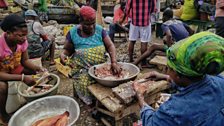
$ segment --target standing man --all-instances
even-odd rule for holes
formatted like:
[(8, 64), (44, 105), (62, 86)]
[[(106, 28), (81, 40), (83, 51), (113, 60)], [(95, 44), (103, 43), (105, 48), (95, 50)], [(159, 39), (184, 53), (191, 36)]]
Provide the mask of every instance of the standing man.
[(215, 25), (216, 29), (216, 34), (221, 36), (224, 37), (224, 1), (222, 0), (217, 0), (216, 5), (216, 18), (215, 23), (216, 27)]
[[(129, 53), (129, 61), (132, 62), (133, 62), (133, 56), (134, 46), (137, 39), (140, 38), (141, 44), (141, 54), (143, 54), (147, 49), (147, 45), (150, 40), (151, 34), (151, 30), (150, 15), (151, 13), (156, 11), (156, 0), (128, 0), (126, 6), (126, 16), (130, 17), (131, 19), (129, 34), (129, 41), (130, 41), (128, 49)], [(146, 60), (142, 60), (142, 65), (146, 64)]]

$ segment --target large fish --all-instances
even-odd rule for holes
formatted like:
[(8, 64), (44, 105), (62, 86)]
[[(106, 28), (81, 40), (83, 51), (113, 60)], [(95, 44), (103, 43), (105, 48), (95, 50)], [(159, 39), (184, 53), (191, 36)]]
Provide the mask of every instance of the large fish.
[[(64, 124), (65, 123), (66, 124), (68, 121), (68, 117), (69, 113), (67, 111), (62, 114), (51, 117), (44, 119), (39, 120), (37, 121), (33, 124), (31, 125), (34, 126), (55, 126), (60, 119), (64, 119), (63, 120), (59, 122), (62, 122), (58, 124)], [(67, 125), (57, 125), (60, 126), (65, 126)]]
[(55, 126), (67, 126), (69, 118), (69, 112), (66, 111), (63, 115), (63, 117), (58, 120)]

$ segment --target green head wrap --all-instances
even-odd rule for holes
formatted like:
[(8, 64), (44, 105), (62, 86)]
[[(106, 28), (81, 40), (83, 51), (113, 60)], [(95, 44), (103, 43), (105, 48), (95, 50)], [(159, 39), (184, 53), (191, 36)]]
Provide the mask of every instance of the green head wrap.
[(168, 64), (168, 66), (177, 72), (183, 75), (191, 77), (195, 77), (204, 75), (208, 73), (209, 65), (211, 65), (211, 63), (215, 63), (216, 65), (213, 74), (218, 74), (224, 70), (224, 38), (221, 37), (209, 32), (201, 32), (199, 33), (194, 35), (190, 37), (180, 41), (175, 44), (167, 50)]

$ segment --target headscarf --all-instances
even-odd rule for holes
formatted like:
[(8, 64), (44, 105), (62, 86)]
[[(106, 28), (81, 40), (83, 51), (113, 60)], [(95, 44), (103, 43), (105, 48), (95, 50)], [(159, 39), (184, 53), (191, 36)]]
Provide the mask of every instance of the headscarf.
[(25, 24), (26, 23), (24, 18), (23, 18), (20, 16), (13, 14), (6, 16), (3, 20), (0, 25), (2, 30), (6, 32), (8, 30), (14, 27), (15, 26), (17, 26), (21, 24)]
[(80, 10), (80, 16), (81, 16), (86, 20), (94, 20), (96, 17), (96, 12), (92, 7), (88, 6), (82, 6)]
[(201, 76), (207, 74), (208, 74), (208, 67), (210, 63), (214, 63), (218, 64), (215, 69), (213, 74), (218, 74), (224, 70), (224, 38), (209, 32), (201, 32), (178, 42), (169, 48), (167, 51), (168, 62), (168, 66), (174, 70), (175, 71), (181, 74), (186, 76), (193, 77)]

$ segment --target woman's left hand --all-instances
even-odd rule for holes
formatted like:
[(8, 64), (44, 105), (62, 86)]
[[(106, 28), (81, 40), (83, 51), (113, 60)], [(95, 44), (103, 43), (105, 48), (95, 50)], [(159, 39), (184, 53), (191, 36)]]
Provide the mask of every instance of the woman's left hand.
[(117, 63), (111, 63), (111, 67), (113, 72), (115, 75), (119, 75), (120, 74), (122, 69), (121, 68)]
[(133, 86), (133, 88), (136, 92), (137, 95), (143, 96), (144, 92), (145, 93), (147, 89), (147, 85), (148, 84), (144, 83), (139, 84), (138, 82), (134, 82), (132, 86)]

